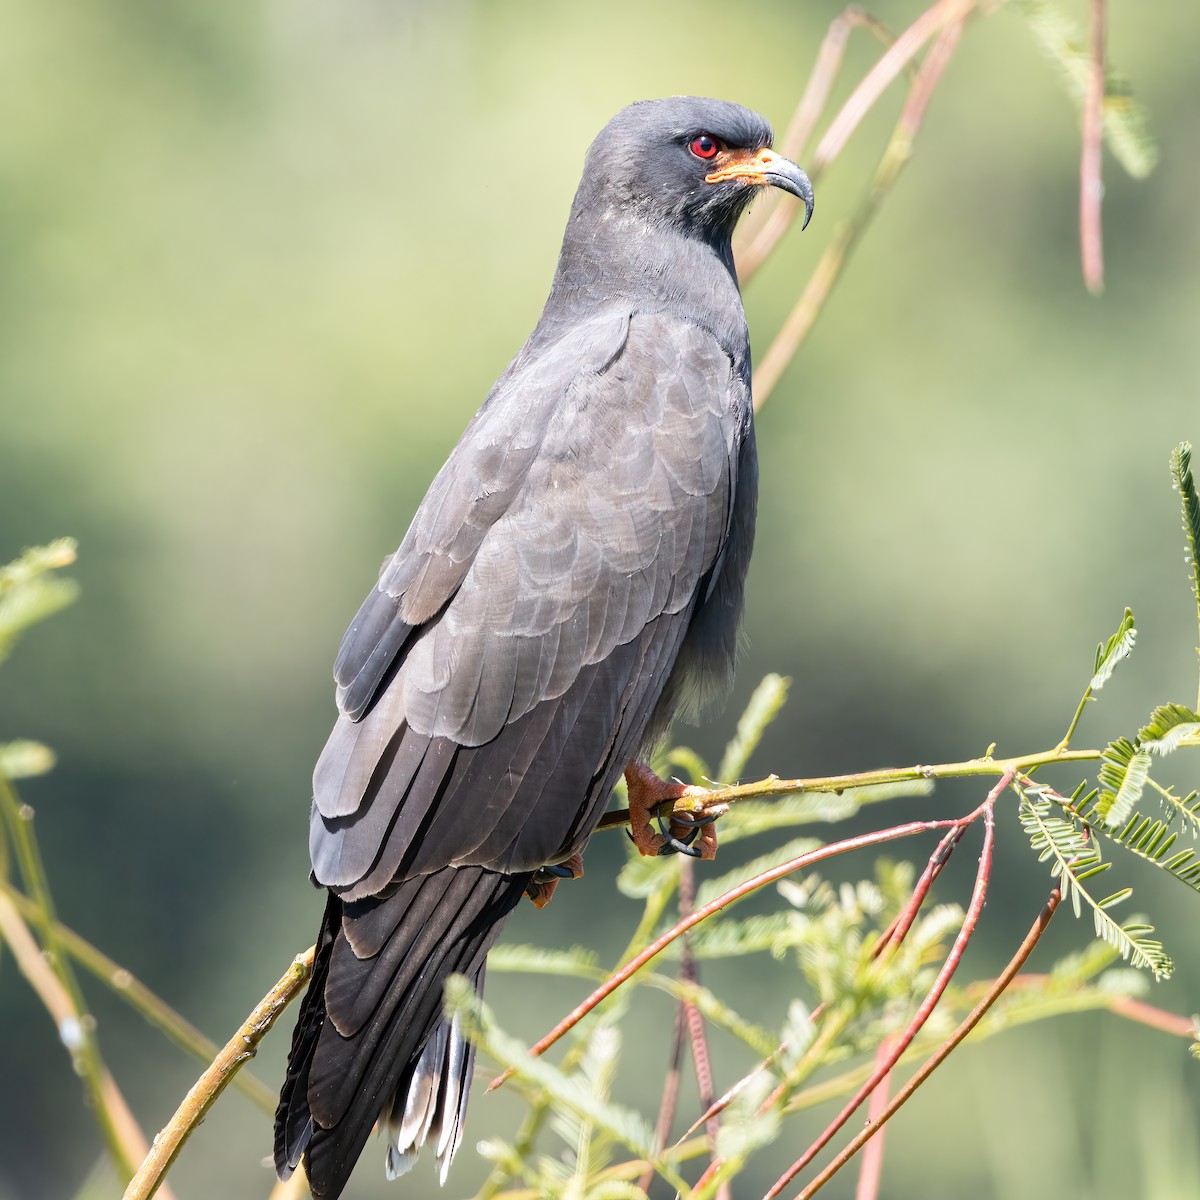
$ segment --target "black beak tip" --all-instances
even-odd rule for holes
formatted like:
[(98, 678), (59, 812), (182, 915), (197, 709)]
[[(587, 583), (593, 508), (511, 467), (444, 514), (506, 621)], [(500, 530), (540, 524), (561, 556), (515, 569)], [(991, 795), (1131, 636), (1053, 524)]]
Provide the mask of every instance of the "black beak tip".
[(802, 229), (806, 229), (812, 217), (814, 209), (814, 194), (811, 182), (804, 170), (789, 160), (779, 156), (772, 164), (767, 174), (770, 184), (788, 192), (804, 202), (805, 208), (805, 215)]
[(814, 209), (814, 199), (811, 188), (807, 195), (802, 198), (805, 204), (805, 216), (802, 225), (802, 231), (806, 229), (812, 217)]

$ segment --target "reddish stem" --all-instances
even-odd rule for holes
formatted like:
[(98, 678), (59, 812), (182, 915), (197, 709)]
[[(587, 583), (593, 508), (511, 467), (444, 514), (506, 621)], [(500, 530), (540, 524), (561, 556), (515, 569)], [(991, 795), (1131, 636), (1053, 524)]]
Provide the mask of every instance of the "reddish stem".
[(1107, 1008), (1115, 1014), (1172, 1035), (1194, 1040), (1200, 1036), (1200, 1031), (1195, 1017), (1184, 1017), (1164, 1010), (1127, 996), (1116, 996), (1109, 1003)]
[[(882, 1168), (885, 1143), (884, 1132), (881, 1128), (877, 1136), (870, 1141), (863, 1156), (854, 1200), (877, 1200), (882, 1176)], [(889, 1095), (890, 1072), (883, 1075), (878, 1085), (871, 1094), (867, 1117), (867, 1128), (878, 1125), (887, 1106)], [(889, 1038), (883, 1038), (877, 1052), (877, 1063), (886, 1058), (890, 1043)]]
[[(684, 1001), (682, 1015), (689, 1035), (697, 1083), (699, 1104), (707, 1111), (713, 1105), (714, 1086), (703, 1015), (695, 1004)], [(679, 907), (681, 918), (686, 918), (693, 910), (695, 899), (695, 878), (692, 860), (686, 859), (680, 864)], [(688, 940), (685, 936), (682, 946), (680, 969), (680, 977), (684, 982), (699, 985), (699, 971)], [(719, 1123), (715, 1114), (706, 1120), (706, 1129), (715, 1165)], [(730, 1200), (728, 1185), (724, 1183), (717, 1189), (716, 1200)]]
[[(664, 1084), (656, 1130), (656, 1145), (662, 1147), (666, 1145), (677, 1104), (681, 1082), (681, 1071), (684, 1030), (684, 1007), (682, 1002), (677, 1006), (674, 1025), (670, 1065)], [(635, 1185), (644, 1192), (648, 1191), (657, 1172), (651, 1162)]]
[[(833, 19), (823, 40), (805, 90), (779, 146), (780, 153), (797, 160), (808, 141), (827, 101), (835, 79), (841, 67), (850, 33), (856, 25), (864, 25), (872, 20), (857, 6), (852, 5)], [(735, 250), (739, 280), (744, 286), (766, 259), (790, 226), (796, 215), (796, 205), (775, 202), (764, 218), (752, 210), (749, 230), (744, 230)]]
[[(532, 1055), (539, 1056), (568, 1032), (584, 1017), (680, 936), (725, 907), (793, 872), (848, 852), (956, 825), (956, 820), (910, 822), (836, 842), (798, 856), (761, 873), (724, 893), (677, 923), (612, 975), (529, 1050)], [(495, 1090), (514, 1073), (508, 1069), (489, 1083), (487, 1091)]]
[(836, 1134), (896, 1063), (929, 1018), (957, 969), (983, 909), (989, 881), (994, 841), (994, 802), (1011, 781), (1014, 772), (1010, 767), (991, 791), (981, 810), (985, 820), (984, 841), (972, 897), (959, 932), (937, 977), (906, 1029), (896, 1037), (871, 1075), (818, 1137), (772, 1186), (763, 1199), (772, 1200), (801, 1172)]
[(1090, 292), (1097, 295), (1104, 290), (1104, 272), (1101, 209), (1103, 194), (1102, 159), (1103, 108), (1105, 85), (1105, 60), (1106, 14), (1105, 0), (1091, 0), (1090, 41), (1090, 60), (1084, 94), (1083, 123), (1080, 168), (1080, 223), (1082, 270), (1085, 284)]
[(947, 862), (954, 848), (961, 839), (967, 828), (978, 816), (978, 811), (964, 819), (960, 828), (949, 830), (931, 856), (906, 905), (880, 937), (871, 954), (876, 959), (888, 945), (897, 946), (902, 943), (924, 902), (933, 883)]
[(810, 1200), (888, 1121), (974, 1028), (1011, 982), (1038, 942), (1061, 900), (1061, 892), (1056, 887), (1051, 892), (1045, 905), (1014, 957), (983, 998), (941, 1047), (919, 1068), (875, 1122), (861, 1131), (825, 1169), (797, 1196), (796, 1200)]
[[(963, 0), (951, 9), (957, 15), (951, 18), (922, 63), (866, 197), (856, 217), (837, 223), (833, 236), (802, 293), (755, 372), (754, 407), (760, 409), (808, 333), (827, 300), (856, 241), (911, 156), (911, 147), (930, 99), (954, 51), (971, 6)], [(889, 54), (935, 10), (931, 9), (896, 42)], [(834, 130), (833, 125), (817, 150), (818, 160), (813, 169), (819, 169), (821, 150)]]
[(930, 39), (946, 25), (963, 20), (975, 6), (974, 0), (939, 0), (916, 19), (895, 41), (872, 68), (847, 100), (819, 142), (810, 165), (810, 175), (818, 173), (839, 154), (854, 131), (887, 88)]

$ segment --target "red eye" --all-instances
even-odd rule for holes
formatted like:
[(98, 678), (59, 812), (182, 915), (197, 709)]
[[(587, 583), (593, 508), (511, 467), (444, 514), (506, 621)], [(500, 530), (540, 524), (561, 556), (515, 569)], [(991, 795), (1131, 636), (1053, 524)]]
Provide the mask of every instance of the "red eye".
[(698, 158), (706, 160), (714, 158), (718, 152), (719, 146), (716, 140), (708, 135), (701, 135), (694, 138), (690, 143), (689, 148), (691, 153)]

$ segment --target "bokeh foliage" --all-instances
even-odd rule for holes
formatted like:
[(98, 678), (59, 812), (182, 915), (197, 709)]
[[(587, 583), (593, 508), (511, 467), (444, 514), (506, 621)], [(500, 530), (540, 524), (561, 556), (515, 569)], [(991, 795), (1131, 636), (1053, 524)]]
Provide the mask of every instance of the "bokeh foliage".
[[(613, 111), (634, 97), (696, 91), (741, 99), (785, 123), (835, 5), (456, 3), (308, 0), (238, 4), (110, 0), (69, 7), (0, 3), (0, 560), (70, 529), (85, 549), (78, 573), (88, 599), (4, 666), (0, 734), (53, 744), (61, 767), (29, 787), (64, 917), (213, 1032), (232, 1028), (313, 928), (320, 900), (303, 888), (308, 773), (332, 712), (327, 672), (341, 631), (449, 446), (538, 313), (585, 144)], [(1177, 546), (1161, 484), (1162, 449), (1195, 432), (1200, 290), (1194, 60), (1200, 12), (1112, 5), (1110, 44), (1152, 114), (1162, 161), (1145, 182), (1107, 173), (1108, 295), (1097, 304), (1077, 281), (1075, 112), (1018, 12), (1004, 10), (967, 36), (930, 110), (917, 153), (810, 342), (763, 413), (761, 514), (747, 625), (750, 641), (732, 711), (768, 669), (795, 677), (794, 697), (752, 767), (804, 775), (1031, 744), (1060, 721), (1094, 636), (1126, 602), (1140, 615), (1139, 677), (1184, 700), (1191, 696), (1190, 615), (1178, 601)], [(0, 1195), (63, 1196), (88, 1167), (97, 1146), (51, 1028), (0, 963), (0, 1007), (0, 1076), (22, 1080), (22, 1103), (0, 1130)], [(1003, 1055), (983, 1078), (965, 1067), (927, 1099), (919, 1124), (944, 1130), (945, 1175), (961, 1193), (1025, 1194), (1031, 1180), (1005, 1158)], [(815, 226), (783, 247), (746, 296), (755, 345), (761, 352), (836, 216), (851, 206), (895, 115), (881, 111), (820, 188)], [(1161, 1131), (1198, 1103), (1173, 1056), (1095, 1048), (1082, 1032), (1026, 1044), (1031, 1060), (1062, 1054), (1067, 1073), (1112, 1072)], [(131, 1098), (150, 1126), (191, 1081), (192, 1064), (148, 1054), (142, 1026), (99, 1000), (101, 1026), (117, 1060), (133, 1063)], [(267, 1130), (228, 1101), (181, 1169), (181, 1190), (211, 1195), (228, 1186), (227, 1161), (256, 1162)], [(1132, 1186), (1081, 1086), (1069, 1185), (1105, 1198)], [(586, 882), (514, 936), (571, 945), (619, 858), (598, 846)], [(1104, 708), (1105, 737), (1139, 726), (1157, 695), (1130, 685)], [(919, 1126), (896, 1149), (896, 1196), (923, 1194)], [(498, 978), (488, 1001), (521, 1034), (525, 994)], [(503, 1105), (474, 1105), (471, 1137), (508, 1119)], [(1184, 963), (1164, 997), (1195, 995), (1197, 972)], [(898, 28), (914, 8), (892, 0), (876, 12)], [(876, 54), (864, 41), (850, 47), (851, 78)], [(260, 1070), (277, 1078), (284, 1047), (266, 1048)]]

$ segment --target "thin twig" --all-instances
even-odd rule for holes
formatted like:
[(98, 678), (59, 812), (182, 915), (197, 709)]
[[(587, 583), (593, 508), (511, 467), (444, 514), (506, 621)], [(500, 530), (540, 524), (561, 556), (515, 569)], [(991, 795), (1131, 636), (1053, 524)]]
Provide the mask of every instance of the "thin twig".
[[(704, 1111), (675, 1143), (675, 1149), (700, 1128), (724, 1111), (735, 1098), (761, 1073), (768, 1070), (781, 1056), (787, 1048), (787, 1043), (783, 1043), (747, 1073), (733, 1084)], [(816, 1010), (811, 1018), (816, 1021)]]
[(872, 952), (872, 958), (878, 958), (887, 947), (898, 947), (907, 935), (928, 894), (930, 889), (971, 822), (972, 817), (956, 828), (950, 829), (931, 855), (907, 903), (889, 926), (880, 936)]
[(258, 1004), (189, 1092), (172, 1118), (155, 1139), (149, 1154), (145, 1157), (125, 1192), (123, 1200), (146, 1200), (155, 1193), (186, 1140), (236, 1073), (256, 1052), (258, 1044), (290, 1002), (305, 986), (310, 976), (315, 947), (296, 957), (279, 981)]
[(1106, 0), (1090, 0), (1090, 59), (1084, 92), (1082, 138), (1080, 168), (1080, 224), (1082, 271), (1085, 285), (1092, 294), (1101, 294), (1104, 288), (1104, 271), (1101, 209), (1103, 196), (1102, 161), (1103, 110), (1105, 87)]
[(1195, 1017), (1184, 1017), (1127, 996), (1118, 995), (1111, 998), (1106, 1007), (1114, 1014), (1169, 1034), (1191, 1040), (1200, 1038), (1200, 1028)]
[[(883, 1128), (869, 1143), (863, 1156), (854, 1200), (877, 1200), (882, 1177), (882, 1168), (885, 1143), (885, 1134)], [(882, 1075), (879, 1082), (871, 1094), (868, 1107), (867, 1127), (878, 1125), (888, 1102), (891, 1074), (889, 1070)], [(876, 1057), (878, 1067), (881, 1061), (886, 1058), (890, 1045), (889, 1039), (885, 1037), (880, 1043)]]
[(95, 1118), (119, 1179), (125, 1183), (132, 1175), (137, 1156), (131, 1156), (120, 1128), (121, 1117), (108, 1106), (113, 1090), (105, 1086), (104, 1078), (107, 1072), (95, 1038), (95, 1022), (88, 1010), (84, 996), (57, 935), (57, 920), (48, 881), (33, 828), (34, 809), (19, 801), (16, 791), (4, 775), (0, 773), (0, 810), (8, 827), (20, 873), (33, 907), (31, 918), (39, 933), (52, 970), (73, 1010), (73, 1038), (68, 1040), (60, 1024), (60, 1032), (87, 1090)]
[[(0, 894), (0, 936), (12, 951), (16, 964), (39, 998), (54, 1022), (65, 1045), (74, 1054), (82, 1031), (80, 1015), (71, 996), (45, 958), (17, 908), (6, 895)], [(96, 1085), (105, 1112), (110, 1120), (114, 1137), (119, 1140), (123, 1157), (131, 1163), (139, 1162), (148, 1152), (149, 1145), (121, 1092), (107, 1069), (101, 1063)]]
[[(757, 782), (714, 789), (704, 797), (702, 807), (693, 796), (679, 803), (678, 810), (682, 815), (691, 815), (700, 807), (708, 809), (717, 805), (730, 805), (747, 800), (787, 796), (805, 792), (838, 794), (858, 787), (923, 780), (1001, 776), (1011, 769), (1019, 774), (1039, 766), (1096, 761), (1103, 757), (1101, 749), (1055, 750), (999, 759), (988, 756), (958, 762), (884, 769), (850, 774), (785, 780), (773, 775)], [(628, 808), (608, 812), (598, 825), (599, 830), (628, 826)], [(654, 810), (664, 816), (672, 810), (672, 802), (666, 800)]]
[[(685, 1025), (684, 1011), (685, 1001), (680, 1001), (676, 1008), (669, 1067), (664, 1082), (656, 1128), (655, 1146), (660, 1149), (666, 1146), (677, 1105), (682, 1076), (682, 1059)], [(643, 1173), (637, 1181), (637, 1187), (647, 1192), (658, 1172), (652, 1162), (647, 1164)]]
[(871, 1137), (875, 1135), (973, 1029), (1007, 987), (1032, 952), (1061, 901), (1061, 892), (1056, 887), (1051, 892), (1045, 905), (1014, 957), (980, 1002), (942, 1045), (910, 1079), (880, 1116), (878, 1121), (861, 1131), (825, 1170), (819, 1175), (798, 1195), (797, 1200), (808, 1200), (846, 1164)]
[(816, 149), (811, 168), (818, 173), (836, 158), (858, 126), (883, 93), (931, 38), (952, 24), (961, 24), (975, 7), (975, 0), (940, 0), (923, 13), (900, 35), (863, 79), (831, 123)]
[[(690, 1036), (702, 1105), (709, 1106), (712, 1098), (711, 1076), (701, 1016), (696, 1006), (684, 997), (678, 1002), (674, 1023), (670, 1064), (664, 1083), (656, 1127), (656, 1145), (661, 1148), (666, 1146), (676, 1111), (682, 1078), (682, 1056), (685, 1032)], [(678, 868), (679, 911), (681, 918), (688, 916), (694, 903), (695, 890), (694, 869), (690, 858), (681, 858)], [(682, 983), (696, 985), (699, 981), (694, 955), (685, 936), (682, 945), (679, 974)], [(649, 1163), (637, 1186), (647, 1192), (657, 1172), (654, 1163)], [(700, 1017), (699, 1038), (699, 1053), (697, 1053), (697, 1035), (692, 1016), (693, 1012)], [(715, 1146), (715, 1131), (709, 1132)], [(708, 1074), (707, 1092), (703, 1077)]]
[[(844, 853), (951, 826), (953, 820), (911, 822), (832, 843), (796, 857), (759, 874), (724, 893), (676, 924), (627, 962), (530, 1049), (531, 1055), (540, 1056), (584, 1017), (676, 939), (720, 910), (788, 874)], [(487, 1091), (495, 1090), (512, 1075), (511, 1068), (490, 1082)]]
[[(219, 1051), (219, 1047), (132, 974), (67, 926), (55, 920), (53, 928), (60, 947), (91, 974), (110, 988), (176, 1045), (202, 1062), (209, 1063)], [(276, 1102), (275, 1092), (251, 1073), (244, 1071), (235, 1076), (233, 1084), (266, 1113), (273, 1114)], [(1, 879), (0, 893), (5, 894), (27, 920), (38, 910), (32, 900)]]
[(989, 884), (994, 840), (994, 803), (1011, 781), (1013, 774), (1010, 770), (996, 784), (981, 807), (972, 817), (982, 814), (985, 822), (984, 840), (972, 896), (961, 927), (940, 971), (907, 1027), (891, 1039), (888, 1050), (871, 1075), (807, 1149), (777, 1180), (765, 1195), (764, 1200), (774, 1200), (836, 1134), (896, 1063), (932, 1014), (955, 973), (983, 910)]
[[(866, 194), (852, 218), (837, 223), (832, 238), (804, 290), (755, 372), (753, 394), (754, 408), (761, 408), (811, 329), (828, 298), (850, 254), (912, 156), (913, 142), (921, 124), (930, 98), (955, 49), (966, 19), (974, 5), (966, 0), (948, 0), (928, 11), (901, 36), (888, 54), (898, 51), (910, 33), (934, 14), (929, 33), (941, 28), (939, 37), (924, 60), (906, 100), (902, 113)], [(852, 111), (841, 127), (842, 113), (830, 128), (817, 151), (817, 170), (825, 143), (841, 149), (839, 138), (848, 137), (857, 121)], [(862, 92), (871, 74), (855, 94)], [(876, 68), (888, 59), (887, 53)], [(843, 114), (851, 107), (852, 96)]]
[[(850, 5), (832, 21), (822, 42), (805, 90), (779, 146), (780, 153), (792, 159), (800, 158), (824, 109), (843, 60), (850, 33), (856, 27), (867, 28), (889, 47), (895, 40), (885, 27), (857, 5)], [(773, 195), (764, 198), (742, 223), (740, 235), (734, 247), (739, 279), (743, 286), (750, 280), (790, 227), (798, 212), (797, 206)]]
[[(714, 1099), (713, 1076), (703, 1016), (697, 1004), (685, 1002), (682, 1011), (689, 1037), (698, 1090), (698, 1100), (702, 1110), (710, 1110)], [(679, 883), (679, 910), (681, 918), (686, 919), (693, 911), (695, 900), (695, 875), (692, 859), (685, 858), (680, 864)], [(683, 982), (699, 985), (699, 971), (688, 939), (685, 935), (682, 945), (679, 977)], [(715, 1162), (719, 1124), (718, 1117), (714, 1114), (706, 1123), (706, 1130), (710, 1143), (710, 1151)], [(714, 1200), (731, 1200), (728, 1182), (723, 1182), (717, 1189)]]
[(1088, 703), (1092, 700), (1093, 689), (1090, 684), (1085, 690), (1063, 737), (1059, 744), (1059, 748), (1063, 750), (1068, 748)]

